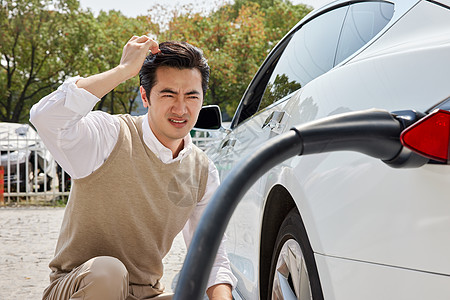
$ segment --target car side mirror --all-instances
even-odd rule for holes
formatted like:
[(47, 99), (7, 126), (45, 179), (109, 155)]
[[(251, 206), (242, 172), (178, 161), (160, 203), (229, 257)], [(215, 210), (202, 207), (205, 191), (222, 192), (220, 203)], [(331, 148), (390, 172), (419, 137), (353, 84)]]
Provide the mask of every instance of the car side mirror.
[(194, 129), (199, 130), (197, 129), (210, 130), (217, 130), (221, 129), (222, 125), (222, 121), (221, 112), (219, 106), (215, 105), (209, 105), (207, 106), (203, 106), (201, 110), (200, 111), (197, 121), (194, 127)]

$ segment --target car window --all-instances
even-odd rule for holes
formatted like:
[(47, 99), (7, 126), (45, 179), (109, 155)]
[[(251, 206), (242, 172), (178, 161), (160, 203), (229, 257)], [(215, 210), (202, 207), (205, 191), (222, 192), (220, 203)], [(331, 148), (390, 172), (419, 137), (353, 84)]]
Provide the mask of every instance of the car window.
[(294, 34), (279, 60), (267, 84), (259, 109), (263, 109), (274, 102), (288, 95), (301, 87), (310, 81), (331, 69), (334, 65), (334, 61), (340, 33), (341, 29), (348, 7), (341, 7), (319, 16), (303, 26)]
[(312, 80), (328, 71), (357, 51), (383, 29), (393, 16), (394, 4), (382, 1), (369, 1), (365, 2), (358, 2), (348, 5), (343, 5), (322, 14), (304, 24), (291, 34), (266, 61), (262, 67), (244, 96), (232, 122), (232, 128), (264, 108), (285, 97), (305, 85)]
[(363, 2), (361, 3), (356, 3), (350, 6), (343, 25), (335, 60), (334, 65), (338, 64), (361, 48), (363, 46), (384, 28), (391, 19), (394, 12), (394, 6), (392, 3), (380, 2)]

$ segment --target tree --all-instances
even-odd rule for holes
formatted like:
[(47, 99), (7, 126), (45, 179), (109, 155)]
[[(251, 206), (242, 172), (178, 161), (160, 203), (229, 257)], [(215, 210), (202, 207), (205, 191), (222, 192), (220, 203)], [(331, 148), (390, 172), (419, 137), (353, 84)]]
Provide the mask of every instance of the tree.
[(211, 74), (208, 92), (205, 97), (205, 103), (220, 105), (229, 115), (233, 114), (245, 90), (259, 66), (272, 48), (288, 31), (293, 26), (311, 10), (303, 5), (293, 5), (290, 1), (270, 0), (251, 1), (247, 0), (239, 0), (232, 4), (224, 4), (216, 10), (208, 14), (195, 13), (185, 8), (183, 13), (174, 13), (167, 30), (161, 33), (162, 40), (171, 40), (175, 39), (187, 41), (203, 49), (211, 68)]
[(256, 3), (250, 3), (247, 5), (242, 6), (236, 19), (230, 22), (230, 30), (227, 35), (223, 39), (227, 42), (218, 50), (211, 53), (215, 68), (217, 68), (217, 72), (212, 75), (211, 82), (211, 100), (217, 104), (222, 106), (229, 115), (232, 115), (253, 76), (267, 53), (268, 47), (264, 26), (264, 13)]
[[(129, 18), (116, 11), (101, 12), (96, 19), (92, 13), (81, 9), (78, 0), (0, 0), (2, 4), (0, 11), (0, 121), (21, 122), (27, 121), (30, 107), (40, 99), (54, 90), (68, 77), (76, 75), (87, 76), (111, 69), (119, 63), (123, 45), (133, 35), (150, 34), (160, 41), (171, 40), (183, 40), (203, 49), (211, 67), (210, 87), (205, 97), (206, 104), (219, 104), (229, 115), (233, 114), (247, 86), (260, 65), (271, 49), (285, 34), (294, 25), (311, 10), (307, 7), (284, 0), (236, 0), (234, 4), (219, 3), (216, 10), (207, 12), (194, 12), (193, 6), (177, 7), (173, 9), (161, 4), (156, 5), (148, 15), (135, 18)], [(138, 84), (137, 77), (120, 85), (99, 101), (96, 108), (113, 113), (128, 113), (134, 110)], [(156, 24), (158, 20), (169, 20), (160, 27)]]
[(265, 15), (264, 24), (268, 40), (272, 42), (278, 41), (296, 24), (305, 16), (312, 10), (312, 8), (302, 4), (298, 5), (294, 5), (289, 1), (277, 0), (273, 0), (274, 4), (269, 6), (264, 9)]
[(11, 122), (27, 122), (30, 107), (39, 99), (52, 91), (63, 81), (66, 76), (73, 76), (79, 71), (83, 72), (88, 64), (87, 50), (97, 34), (92, 14), (80, 11), (78, 0), (62, 0), (58, 1), (44, 0), (29, 0), (25, 1), (9, 0), (1, 0), (0, 21), (0, 51), (1, 55), (0, 90), (0, 120)]
[[(151, 17), (141, 16), (134, 18), (129, 18), (117, 11), (111, 10), (107, 12), (101, 11), (96, 19), (99, 29), (95, 44), (89, 52), (90, 59), (92, 67), (91, 70), (95, 69), (95, 73), (102, 72), (113, 68), (119, 64), (123, 47), (130, 38), (134, 35), (151, 34), (153, 35), (159, 31), (159, 26), (151, 21)], [(138, 94), (138, 90), (139, 82), (137, 76), (121, 84), (101, 99), (97, 104), (96, 109), (107, 111), (112, 114), (117, 113), (131, 113), (137, 106), (135, 100)]]

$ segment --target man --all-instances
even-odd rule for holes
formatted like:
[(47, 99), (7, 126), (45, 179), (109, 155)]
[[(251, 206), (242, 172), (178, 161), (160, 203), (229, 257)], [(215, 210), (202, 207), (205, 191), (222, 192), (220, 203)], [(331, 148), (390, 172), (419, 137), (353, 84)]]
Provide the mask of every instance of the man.
[[(44, 98), (31, 109), (30, 119), (55, 158), (72, 177), (73, 183), (54, 257), (50, 263), (52, 284), (44, 291), (43, 299), (170, 299), (159, 281), (163, 273), (162, 259), (168, 252), (175, 236), (182, 230), (188, 246), (203, 210), (218, 185), (218, 172), (204, 153), (192, 144), (189, 133), (196, 121), (201, 108), (209, 77), (209, 68), (200, 50), (186, 43), (157, 43), (146, 36), (133, 36), (124, 47), (120, 64), (111, 70), (85, 78), (72, 78), (65, 82), (58, 90)], [(98, 111), (91, 111), (98, 100), (122, 82), (140, 73), (142, 102), (148, 109), (147, 115), (139, 117), (124, 115), (114, 116)], [(237, 281), (230, 271), (229, 263), (222, 244), (209, 280), (207, 292), (210, 299), (231, 299), (231, 288)]]

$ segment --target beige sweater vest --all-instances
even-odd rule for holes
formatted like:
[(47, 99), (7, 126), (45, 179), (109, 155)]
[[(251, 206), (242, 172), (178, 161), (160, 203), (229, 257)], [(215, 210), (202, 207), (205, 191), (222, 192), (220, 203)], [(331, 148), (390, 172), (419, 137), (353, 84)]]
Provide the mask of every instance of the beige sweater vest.
[(163, 274), (162, 260), (169, 250), (176, 235), (181, 231), (197, 204), (204, 195), (208, 174), (208, 159), (202, 151), (194, 146), (192, 152), (180, 161), (165, 165), (146, 146), (142, 137), (142, 117), (132, 117), (128, 115), (119, 116), (121, 126), (118, 141), (110, 155), (103, 165), (89, 176), (74, 181), (64, 217), (54, 257), (50, 264), (52, 271), (50, 277), (52, 281), (56, 279), (92, 258), (99, 256), (110, 256), (118, 258), (127, 268), (131, 284), (156, 286)]

